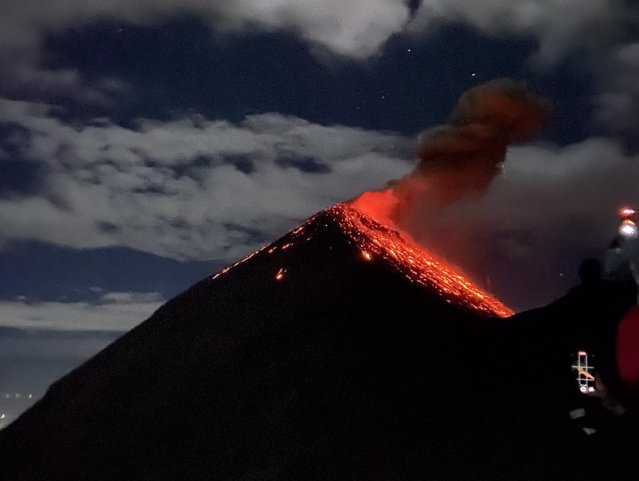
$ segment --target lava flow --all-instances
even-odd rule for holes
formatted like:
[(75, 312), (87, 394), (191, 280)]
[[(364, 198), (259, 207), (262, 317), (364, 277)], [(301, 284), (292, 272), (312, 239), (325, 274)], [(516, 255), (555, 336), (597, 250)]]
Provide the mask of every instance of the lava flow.
[(349, 204), (338, 204), (328, 209), (334, 212), (337, 221), (348, 235), (356, 242), (365, 260), (371, 261), (378, 257), (383, 258), (404, 274), (407, 279), (435, 290), (449, 302), (457, 304), (492, 315), (507, 317), (514, 313), (510, 309), (471, 283), (453, 267), (438, 259), (410, 242), (397, 231), (381, 224)]
[[(398, 231), (383, 225), (349, 203), (339, 203), (315, 215), (278, 241), (262, 248), (212, 276), (213, 281), (226, 274), (231, 270), (249, 260), (258, 254), (269, 255), (279, 251), (285, 251), (311, 240), (314, 236), (315, 229), (309, 228), (320, 219), (332, 219), (360, 251), (360, 260), (364, 262), (374, 262), (382, 259), (404, 275), (408, 280), (433, 290), (448, 302), (493, 316), (508, 317), (514, 313), (509, 308), (470, 282), (455, 268), (413, 244)], [(283, 266), (275, 273), (275, 281), (282, 281), (287, 271)]]

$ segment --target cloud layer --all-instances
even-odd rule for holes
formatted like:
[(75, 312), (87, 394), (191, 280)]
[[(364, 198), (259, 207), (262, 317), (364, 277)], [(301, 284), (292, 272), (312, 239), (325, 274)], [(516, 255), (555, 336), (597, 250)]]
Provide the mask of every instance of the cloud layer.
[(140, 119), (136, 131), (98, 120), (93, 125), (77, 128), (51, 117), (48, 106), (5, 100), (0, 102), (0, 121), (21, 128), (26, 134), (15, 136), (11, 147), (23, 158), (38, 163), (47, 174), (37, 195), (0, 199), (0, 240), (33, 239), (79, 248), (119, 245), (178, 259), (234, 259), (281, 234), (314, 212), (401, 174), (411, 167), (406, 155), (412, 140), (390, 133), (365, 131), (361, 129), (313, 124), (300, 119), (273, 114), (251, 116), (238, 125), (223, 121), (211, 121), (200, 117), (163, 123)]
[(141, 26), (157, 26), (186, 14), (195, 16), (218, 32), (272, 31), (293, 33), (304, 40), (321, 56), (326, 53), (352, 59), (366, 59), (380, 52), (392, 35), (421, 34), (435, 31), (440, 24), (454, 22), (469, 25), (487, 34), (501, 36), (515, 35), (535, 39), (539, 45), (537, 59), (542, 65), (554, 64), (574, 50), (606, 47), (617, 42), (617, 36), (621, 37), (634, 10), (621, 0), (492, 0), (481, 2), (466, 0), (423, 0), (413, 16), (406, 0), (277, 0), (266, 2), (259, 0), (167, 0), (111, 1), (61, 0), (52, 3), (44, 0), (8, 0), (3, 3), (3, 14), (0, 20), (0, 64), (5, 70), (0, 85), (4, 92), (17, 94), (27, 88), (45, 98), (53, 92), (87, 102), (100, 104), (121, 93), (125, 86), (112, 79), (97, 79), (87, 82), (78, 71), (70, 69), (49, 69), (44, 66), (44, 40), (46, 36), (60, 34), (71, 28), (83, 28), (97, 21), (106, 20)]
[(113, 331), (122, 332), (130, 329), (150, 316), (164, 301), (158, 293), (114, 293), (105, 293), (97, 303), (75, 302), (71, 303), (55, 302), (30, 303), (25, 299), (0, 302), (0, 326), (27, 329), (64, 331)]

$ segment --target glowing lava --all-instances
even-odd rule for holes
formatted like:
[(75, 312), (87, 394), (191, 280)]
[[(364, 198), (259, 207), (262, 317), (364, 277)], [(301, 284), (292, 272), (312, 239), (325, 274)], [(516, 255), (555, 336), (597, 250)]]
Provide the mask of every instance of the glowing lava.
[(362, 252), (362, 256), (367, 260), (374, 255), (385, 260), (403, 273), (408, 280), (433, 289), (449, 302), (489, 314), (504, 317), (511, 316), (514, 312), (497, 300), (471, 283), (453, 267), (436, 258), (427, 252), (413, 244), (397, 231), (381, 224), (349, 204), (337, 204), (328, 210), (334, 212), (337, 221), (348, 235), (354, 240)]
[[(415, 245), (396, 230), (381, 224), (355, 207), (351, 204), (341, 203), (329, 208), (310, 218), (306, 222), (278, 241), (257, 251), (214, 275), (212, 279), (216, 279), (258, 254), (269, 255), (290, 249), (309, 241), (313, 238), (313, 229), (308, 228), (319, 219), (329, 218), (337, 224), (359, 251), (359, 259), (365, 262), (385, 262), (404, 275), (406, 279), (436, 292), (449, 303), (465, 307), (492, 316), (508, 317), (514, 313), (509, 308), (467, 280), (455, 267), (451, 266)], [(275, 281), (283, 281), (287, 270), (281, 266), (275, 275)], [(322, 227), (329, 227), (326, 222)]]
[(275, 278), (278, 282), (279, 281), (283, 280), (286, 272), (286, 269), (282, 268), (280, 268), (277, 272), (275, 276)]

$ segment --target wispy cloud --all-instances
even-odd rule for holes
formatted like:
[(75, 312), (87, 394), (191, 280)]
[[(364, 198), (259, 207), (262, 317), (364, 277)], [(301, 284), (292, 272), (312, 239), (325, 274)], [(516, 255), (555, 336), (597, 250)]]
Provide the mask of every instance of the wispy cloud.
[(177, 259), (234, 259), (285, 231), (314, 212), (401, 174), (410, 167), (410, 139), (390, 133), (338, 126), (324, 126), (277, 114), (253, 115), (240, 124), (199, 118), (160, 122), (141, 119), (136, 130), (115, 125), (105, 120), (79, 129), (49, 116), (48, 106), (5, 100), (0, 102), (0, 121), (20, 126), (30, 134), (19, 137), (12, 146), (20, 155), (40, 162), (48, 173), (42, 190), (35, 195), (0, 200), (0, 221), (3, 227), (0, 239), (33, 239), (74, 247), (125, 246)]

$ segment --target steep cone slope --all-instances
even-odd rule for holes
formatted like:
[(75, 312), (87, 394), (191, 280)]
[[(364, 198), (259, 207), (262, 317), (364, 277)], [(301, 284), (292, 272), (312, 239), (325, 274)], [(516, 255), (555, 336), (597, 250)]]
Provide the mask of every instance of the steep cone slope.
[[(400, 238), (347, 206), (336, 206), (315, 216), (304, 225), (240, 263), (200, 283), (163, 306), (152, 317), (55, 384), (44, 398), (0, 434), (0, 480), (302, 480), (355, 479), (359, 480), (490, 479), (494, 480), (597, 479), (596, 469), (619, 465), (614, 453), (606, 451), (603, 458), (566, 416), (574, 391), (570, 372), (531, 354), (540, 350), (537, 336), (529, 336), (545, 312), (528, 314), (515, 329), (511, 321), (486, 316), (504, 314), (508, 310), (450, 270), (401, 242)], [(561, 343), (546, 350), (553, 363), (565, 347)]]

